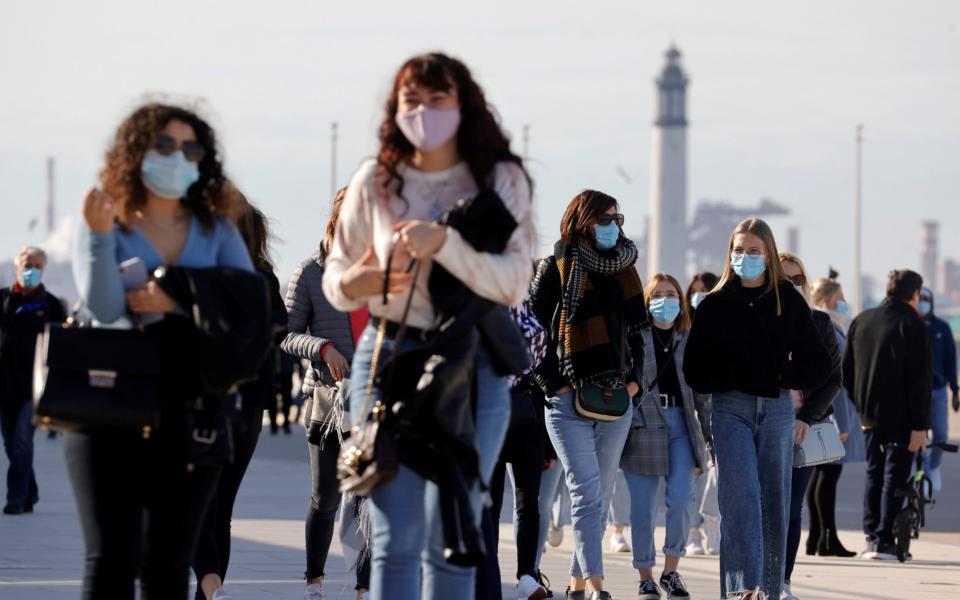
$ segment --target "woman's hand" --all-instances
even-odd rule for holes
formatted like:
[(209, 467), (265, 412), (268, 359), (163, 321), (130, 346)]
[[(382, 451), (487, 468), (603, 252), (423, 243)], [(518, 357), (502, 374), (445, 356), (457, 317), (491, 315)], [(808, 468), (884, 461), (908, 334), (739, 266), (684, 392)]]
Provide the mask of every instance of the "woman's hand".
[(849, 438), (849, 433), (839, 433), (839, 438), (841, 442), (846, 442)]
[(626, 387), (631, 398), (636, 397), (639, 393), (640, 389), (638, 384), (632, 381), (628, 382)]
[(803, 421), (799, 420), (795, 420), (794, 433), (795, 431), (795, 444), (802, 444), (807, 438), (810, 429), (810, 425)]
[(545, 460), (542, 469), (545, 472), (555, 468), (557, 461), (556, 459), (551, 459), (549, 460)]
[(802, 392), (798, 390), (790, 390), (793, 408), (795, 413), (799, 411), (802, 407), (804, 401)]
[(117, 211), (116, 202), (107, 194), (95, 188), (89, 191), (84, 200), (83, 213), (86, 223), (91, 230), (100, 233), (107, 233), (113, 230), (115, 219), (117, 215)]
[(693, 470), (695, 477), (699, 477), (703, 473), (703, 469), (701, 467), (697, 467)]
[(379, 267), (373, 246), (370, 246), (362, 257), (344, 272), (340, 282), (341, 289), (346, 296), (352, 300), (358, 300), (383, 293), (384, 278), (388, 276), (387, 285), (388, 293), (400, 293), (407, 289), (413, 280), (413, 275), (409, 273), (391, 271), (389, 274)]
[(129, 310), (134, 313), (168, 313), (176, 310), (176, 303), (156, 282), (152, 281), (142, 287), (126, 294), (126, 300)]
[(438, 252), (445, 242), (447, 233), (447, 226), (427, 221), (407, 221), (396, 224), (394, 228), (400, 235), (400, 241), (406, 248), (410, 255), (417, 259), (429, 259)]
[(346, 378), (349, 371), (350, 366), (344, 356), (340, 353), (330, 344), (325, 350), (322, 357), (330, 372), (334, 380), (339, 382)]

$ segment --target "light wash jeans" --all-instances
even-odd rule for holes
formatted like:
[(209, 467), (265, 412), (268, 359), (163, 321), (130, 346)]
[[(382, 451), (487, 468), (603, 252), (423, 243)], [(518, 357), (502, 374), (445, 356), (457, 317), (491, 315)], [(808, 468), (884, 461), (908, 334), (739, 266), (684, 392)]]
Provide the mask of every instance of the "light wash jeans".
[(783, 582), (793, 454), (793, 429), (795, 417), (789, 392), (783, 392), (779, 398), (763, 398), (738, 392), (727, 392), (713, 395), (712, 429), (717, 458), (720, 511), (722, 515), (720, 565), (722, 597), (758, 587), (772, 598), (779, 598)]
[(571, 576), (586, 578), (603, 575), (602, 544), (606, 518), (620, 457), (628, 435), (632, 418), (632, 405), (626, 414), (615, 421), (597, 421), (579, 416), (575, 411), (573, 392), (569, 392), (548, 399), (545, 412), (547, 431), (565, 471), (566, 484), (570, 495), (572, 523), (575, 549), (570, 572)]
[[(404, 465), (400, 465), (397, 477), (374, 491), (370, 499), (373, 530), (372, 551), (371, 596), (372, 600), (413, 600), (421, 598), (431, 600), (454, 598), (472, 600), (475, 588), (475, 569), (454, 566), (447, 563), (444, 554), (438, 487)], [(475, 445), (478, 452), (481, 477), (489, 481), (503, 442), (509, 421), (509, 392), (507, 380), (496, 376), (488, 355), (481, 348), (476, 359), (478, 390)], [(364, 332), (355, 352), (351, 377), (351, 388), (358, 392), (351, 394), (351, 413), (355, 422), (366, 416), (361, 414), (377, 331), (371, 324)], [(482, 503), (478, 485), (471, 497), (476, 523), (480, 526)], [(392, 339), (386, 338), (383, 345), (381, 360), (388, 358), (396, 347)], [(419, 341), (408, 338), (401, 344), (404, 350), (418, 347)], [(378, 395), (374, 389), (373, 402)]]
[[(932, 440), (933, 443), (948, 441), (948, 423), (949, 419), (948, 406), (948, 389), (945, 385), (943, 388), (932, 389), (931, 406), (931, 418)], [(936, 448), (930, 448), (929, 461), (927, 465), (928, 469), (936, 469), (940, 467), (942, 460), (943, 450)]]
[(608, 525), (625, 527), (631, 523), (631, 497), (629, 489), (623, 469), (618, 469), (614, 485), (614, 487), (608, 519)]
[(565, 486), (560, 485), (563, 479), (563, 467), (559, 462), (551, 469), (542, 473), (539, 494), (540, 527), (536, 561), (536, 566), (539, 567), (544, 545), (547, 539), (549, 523), (552, 519), (557, 526), (570, 524), (565, 517), (569, 517), (569, 510), (563, 511), (561, 498), (568, 495)]
[[(663, 550), (664, 556), (685, 557), (685, 544), (690, 521), (687, 510), (692, 492), (696, 463), (687, 429), (683, 407), (668, 407), (664, 412), (667, 428), (669, 473), (666, 477), (666, 536)], [(635, 569), (652, 568), (656, 563), (656, 553), (654, 541), (655, 520), (657, 511), (656, 501), (662, 476), (625, 472), (631, 504), (631, 533), (633, 548), (633, 565)]]

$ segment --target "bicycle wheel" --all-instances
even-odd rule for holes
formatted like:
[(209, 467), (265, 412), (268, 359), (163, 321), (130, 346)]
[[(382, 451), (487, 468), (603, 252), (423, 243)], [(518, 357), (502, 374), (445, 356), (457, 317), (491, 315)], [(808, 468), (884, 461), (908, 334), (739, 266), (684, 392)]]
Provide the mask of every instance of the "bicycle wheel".
[(916, 522), (919, 520), (919, 515), (915, 507), (909, 506), (903, 509), (896, 517), (893, 525), (893, 534), (894, 534), (897, 557), (900, 562), (906, 562), (908, 555), (911, 541)]

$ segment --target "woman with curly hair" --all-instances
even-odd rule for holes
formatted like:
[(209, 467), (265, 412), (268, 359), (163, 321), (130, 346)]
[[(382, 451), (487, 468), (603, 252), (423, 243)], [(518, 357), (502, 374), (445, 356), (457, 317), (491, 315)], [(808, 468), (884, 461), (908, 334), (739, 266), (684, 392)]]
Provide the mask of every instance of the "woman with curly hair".
[[(402, 350), (420, 348), (423, 332), (437, 326), (436, 308), (428, 287), (431, 270), (441, 267), (475, 294), (499, 304), (516, 305), (523, 301), (531, 275), (534, 234), (530, 184), (521, 159), (513, 151), (482, 91), (463, 62), (435, 52), (415, 57), (403, 64), (395, 76), (380, 129), (380, 148), (377, 158), (362, 165), (349, 184), (323, 278), (323, 291), (334, 307), (345, 312), (368, 306), (372, 318), (353, 355), (351, 413), (354, 424), (367, 417), (362, 411), (376, 339), (382, 339), (382, 355), (389, 357), (395, 349), (398, 325), (403, 319), (408, 290), (413, 286), (407, 333), (401, 345)], [(474, 598), (475, 569), (448, 564), (444, 557), (437, 486), (409, 466), (402, 457), (396, 477), (371, 493), (373, 527), (371, 589), (373, 598)], [(479, 477), (488, 484), (503, 443), (509, 414), (509, 383), (498, 375), (490, 355), (481, 348), (476, 355), (477, 384), (475, 449), (479, 459)], [(491, 195), (477, 196), (481, 192), (494, 192), (517, 224), (501, 254), (477, 251), (456, 229), (438, 223), (436, 219), (462, 199), (480, 197), (495, 202)], [(411, 257), (420, 263), (418, 279), (405, 271)], [(392, 250), (394, 270), (385, 270)], [(479, 491), (472, 506), (479, 516)], [(386, 303), (380, 299), (386, 287)]]
[(100, 189), (90, 190), (83, 204), (84, 221), (78, 231), (73, 263), (75, 281), (86, 308), (98, 323), (123, 325), (138, 319), (160, 344), (164, 373), (158, 391), (161, 424), (147, 440), (136, 430), (114, 428), (67, 434), (65, 443), (68, 471), (77, 501), (86, 544), (86, 567), (83, 586), (84, 599), (134, 599), (134, 580), (140, 579), (141, 599), (187, 599), (190, 565), (201, 523), (220, 474), (220, 467), (199, 465), (189, 470), (185, 438), (188, 400), (196, 399), (200, 373), (191, 355), (192, 321), (154, 281), (127, 291), (119, 267), (122, 262), (139, 257), (148, 273), (163, 265), (191, 268), (229, 267), (250, 272), (254, 266), (236, 227), (220, 215), (228, 214), (236, 195), (227, 187), (213, 129), (194, 112), (180, 107), (151, 103), (136, 109), (119, 127), (100, 175)]

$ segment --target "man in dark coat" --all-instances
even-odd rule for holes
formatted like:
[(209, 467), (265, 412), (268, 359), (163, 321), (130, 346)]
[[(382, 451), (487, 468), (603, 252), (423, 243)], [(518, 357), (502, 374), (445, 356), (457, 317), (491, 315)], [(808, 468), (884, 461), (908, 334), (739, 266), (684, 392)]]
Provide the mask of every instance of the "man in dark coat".
[(896, 560), (892, 525), (903, 504), (903, 498), (896, 497), (895, 492), (907, 486), (915, 453), (924, 451), (927, 431), (930, 427), (931, 357), (927, 328), (917, 311), (922, 285), (921, 275), (909, 270), (891, 271), (887, 287), (887, 295), (879, 307), (862, 312), (853, 322), (849, 330), (843, 366), (844, 386), (862, 416), (866, 444), (867, 468), (863, 524), (868, 546), (862, 556), (867, 559)]
[(9, 465), (6, 481), (7, 485), (6, 505), (2, 511), (6, 514), (19, 514), (32, 511), (39, 498), (33, 467), (33, 439), (35, 428), (32, 422), (32, 386), (36, 339), (48, 323), (62, 323), (67, 317), (62, 301), (47, 291), (41, 282), (42, 273), (46, 263), (46, 255), (42, 249), (30, 245), (19, 252), (15, 260), (17, 279), (11, 287), (0, 289), (0, 428)]

